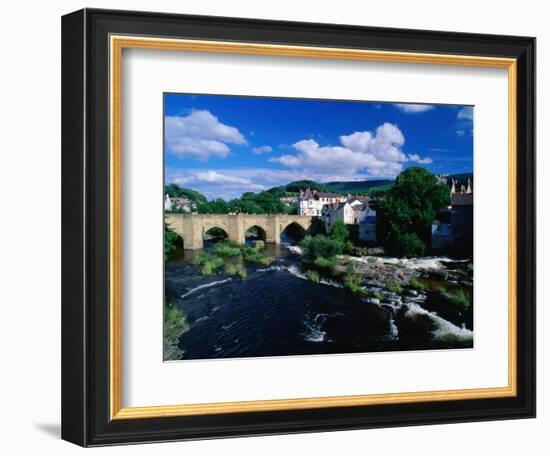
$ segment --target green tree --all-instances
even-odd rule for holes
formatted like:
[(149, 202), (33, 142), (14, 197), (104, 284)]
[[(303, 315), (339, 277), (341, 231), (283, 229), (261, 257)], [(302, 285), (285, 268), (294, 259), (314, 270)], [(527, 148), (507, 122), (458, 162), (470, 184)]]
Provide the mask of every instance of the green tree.
[(330, 231), (329, 237), (332, 239), (339, 240), (343, 242), (347, 240), (349, 236), (349, 230), (345, 223), (341, 220), (337, 220), (333, 225)]
[(306, 236), (299, 244), (303, 252), (303, 258), (305, 262), (313, 263), (320, 257), (328, 260), (333, 258), (337, 255), (343, 254), (344, 242), (338, 239), (331, 239), (322, 235), (317, 235), (315, 236)]
[(196, 203), (200, 202), (205, 203), (207, 202), (207, 198), (200, 193), (192, 189), (179, 187), (177, 184), (172, 183), (164, 187), (166, 192), (170, 197), (183, 197), (188, 199)]
[(401, 173), (396, 179), (394, 184), (384, 197), (379, 200), (379, 237), (386, 251), (392, 255), (409, 257), (423, 255), (429, 242), (430, 232), (429, 228), (438, 211), (449, 204), (450, 198), (448, 188), (444, 185), (438, 184), (436, 177), (423, 168), (417, 167), (412, 167)]
[(176, 250), (176, 246), (179, 236), (172, 231), (168, 230), (165, 225), (164, 230), (164, 260), (167, 261), (170, 257), (172, 253)]

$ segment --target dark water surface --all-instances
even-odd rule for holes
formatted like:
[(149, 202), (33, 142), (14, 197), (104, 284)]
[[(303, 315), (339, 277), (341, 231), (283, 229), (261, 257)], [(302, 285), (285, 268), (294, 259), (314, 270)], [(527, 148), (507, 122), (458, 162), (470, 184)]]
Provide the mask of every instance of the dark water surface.
[(180, 308), (186, 316), (190, 328), (180, 338), (178, 346), (183, 352), (181, 359), (199, 359), (366, 352), (380, 351), (472, 347), (472, 332), (460, 321), (450, 322), (427, 310), (413, 297), (403, 302), (390, 299), (374, 304), (345, 290), (338, 283), (327, 280), (318, 285), (305, 280), (301, 268), (300, 257), (284, 246), (267, 245), (268, 253), (277, 258), (270, 266), (245, 264), (248, 276), (244, 279), (227, 276), (223, 269), (209, 277), (203, 277), (197, 267), (191, 264), (196, 252), (181, 251), (175, 260), (166, 264), (166, 299)]

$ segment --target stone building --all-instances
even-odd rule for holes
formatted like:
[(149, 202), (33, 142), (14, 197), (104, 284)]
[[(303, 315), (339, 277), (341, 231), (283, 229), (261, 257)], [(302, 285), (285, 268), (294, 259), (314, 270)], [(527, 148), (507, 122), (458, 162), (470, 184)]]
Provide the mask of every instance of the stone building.
[(451, 224), (453, 245), (452, 246), (455, 255), (462, 257), (466, 257), (473, 254), (473, 209), (474, 197), (470, 180), (468, 179), (467, 186), (462, 185), (459, 192), (457, 190), (455, 181), (452, 182), (451, 195)]
[(373, 243), (377, 242), (377, 215), (376, 211), (372, 209), (367, 207), (362, 218), (359, 223), (358, 236), (360, 241), (366, 242)]
[(434, 250), (443, 250), (447, 249), (451, 246), (453, 241), (452, 230), (452, 225), (449, 223), (442, 223), (438, 221), (433, 221), (431, 229), (431, 248)]

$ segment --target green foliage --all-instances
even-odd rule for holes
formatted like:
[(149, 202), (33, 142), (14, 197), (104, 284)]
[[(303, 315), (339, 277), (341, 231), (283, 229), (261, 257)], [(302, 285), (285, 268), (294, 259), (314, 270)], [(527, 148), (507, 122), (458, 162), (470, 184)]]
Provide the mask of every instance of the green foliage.
[(254, 247), (257, 250), (264, 250), (265, 248), (265, 242), (261, 240), (259, 240), (255, 242)]
[(317, 268), (329, 271), (329, 272), (333, 272), (335, 270), (336, 264), (336, 258), (334, 257), (324, 258), (326, 257), (316, 257), (313, 263)]
[(257, 263), (268, 266), (270, 264), (274, 261), (274, 258), (262, 252), (261, 248), (251, 247), (245, 246), (242, 251), (243, 255), (243, 259), (248, 262)]
[(314, 283), (319, 283), (320, 281), (320, 276), (318, 272), (313, 270), (309, 270), (306, 272), (306, 276), (308, 280)]
[(366, 194), (371, 194), (374, 190), (385, 189), (391, 187), (393, 181), (384, 179), (382, 180), (354, 181), (330, 182), (323, 185), (329, 189), (329, 191), (344, 193), (345, 194), (350, 193), (355, 195)]
[(206, 262), (202, 267), (202, 275), (205, 276), (210, 276), (216, 270), (220, 268), (224, 265), (224, 260), (218, 257), (213, 257), (213, 259), (209, 261)]
[(246, 269), (241, 265), (236, 265), (228, 263), (225, 267), (225, 270), (228, 275), (237, 275), (240, 277), (244, 279), (247, 275)]
[(343, 283), (345, 288), (351, 291), (352, 293), (361, 295), (366, 296), (369, 294), (367, 289), (362, 288), (363, 278), (360, 274), (346, 274), (343, 279)]
[(299, 244), (303, 253), (303, 260), (306, 262), (313, 263), (317, 257), (327, 258), (331, 258), (336, 256), (342, 254), (344, 248), (344, 244), (341, 240), (335, 239), (331, 239), (322, 235), (313, 236), (306, 236)]
[(350, 275), (351, 274), (355, 274), (356, 272), (354, 265), (352, 262), (350, 262), (346, 264), (346, 274)]
[(227, 257), (231, 257), (236, 256), (241, 254), (241, 250), (242, 246), (234, 241), (226, 240), (218, 242), (215, 246), (215, 250), (218, 255)]
[(393, 245), (396, 255), (398, 251), (399, 256), (410, 257), (420, 257), (424, 255), (426, 248), (426, 246), (416, 233), (399, 233), (394, 240)]
[(196, 209), (199, 214), (226, 214), (230, 212), (230, 207), (228, 203), (224, 200), (220, 198), (210, 201), (202, 201), (196, 204)]
[(424, 292), (428, 289), (428, 285), (424, 282), (420, 280), (417, 278), (413, 278), (407, 283), (408, 287), (414, 289), (418, 291)]
[(463, 310), (470, 308), (471, 304), (470, 300), (468, 296), (463, 289), (457, 289), (452, 291), (447, 292), (446, 296), (449, 301), (455, 306)]
[(216, 270), (223, 267), (224, 263), (223, 259), (209, 254), (209, 253), (202, 251), (194, 258), (193, 263), (198, 266), (202, 266), (202, 276), (209, 276)]
[(402, 294), (404, 290), (401, 284), (395, 281), (390, 281), (385, 284), (385, 288), (389, 291), (393, 293), (400, 294)]
[(179, 338), (189, 327), (185, 316), (179, 308), (171, 304), (165, 303), (164, 314), (164, 335), (165, 343), (169, 344), (173, 344), (177, 343)]
[(329, 236), (331, 239), (338, 240), (343, 242), (347, 240), (349, 236), (349, 230), (345, 223), (341, 220), (337, 220), (333, 225), (330, 232)]
[(375, 290), (371, 292), (371, 295), (375, 298), (381, 301), (382, 299), (383, 301), (384, 296), (380, 291), (376, 290)]
[(352, 255), (353, 254), (355, 250), (355, 246), (354, 245), (350, 240), (346, 240), (343, 247), (343, 253), (350, 255)]
[(177, 234), (172, 231), (168, 230), (165, 225), (164, 230), (164, 261), (167, 261), (176, 249), (176, 244), (179, 238)]
[(207, 198), (200, 193), (192, 189), (179, 187), (177, 184), (173, 183), (165, 186), (165, 193), (172, 197), (186, 198), (196, 203), (203, 202), (203, 203), (207, 202)]
[(429, 238), (429, 228), (438, 211), (449, 204), (450, 198), (447, 186), (438, 184), (436, 177), (423, 168), (417, 167), (411, 167), (400, 174), (386, 196), (379, 201), (379, 238), (386, 251), (390, 254), (398, 256), (420, 256), (424, 254)]
[(318, 183), (314, 181), (308, 180), (302, 180), (296, 181), (291, 182), (284, 187), (287, 192), (292, 192), (297, 193), (301, 190), (305, 190), (308, 188), (312, 190), (316, 190), (320, 192), (327, 192), (329, 191), (328, 187), (323, 184)]

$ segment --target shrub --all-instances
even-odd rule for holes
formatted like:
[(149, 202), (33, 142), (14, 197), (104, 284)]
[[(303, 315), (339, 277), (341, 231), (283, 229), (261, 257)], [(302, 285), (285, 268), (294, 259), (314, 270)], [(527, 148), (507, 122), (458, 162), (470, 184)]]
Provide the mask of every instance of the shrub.
[(337, 220), (332, 227), (330, 233), (329, 237), (332, 239), (341, 241), (343, 242), (347, 240), (349, 236), (349, 230), (345, 223), (341, 220)]
[(185, 331), (189, 329), (186, 318), (182, 311), (177, 307), (171, 304), (165, 303), (164, 316), (164, 336), (166, 343), (171, 344), (177, 343), (178, 339)]
[(209, 276), (216, 270), (220, 268), (224, 265), (224, 260), (218, 257), (210, 257), (202, 266), (202, 275), (205, 276)]
[(408, 286), (413, 289), (423, 292), (424, 292), (428, 289), (428, 285), (424, 282), (418, 279), (418, 278), (414, 278), (409, 281)]
[(265, 242), (261, 240), (257, 240), (254, 245), (254, 249), (259, 250), (257, 251), (265, 249)]
[(322, 235), (317, 235), (315, 236), (306, 236), (299, 244), (303, 252), (303, 260), (306, 262), (313, 263), (317, 257), (330, 258), (342, 254), (344, 246), (344, 242), (338, 239), (331, 239)]
[(233, 275), (231, 276), (237, 275), (242, 278), (245, 278), (247, 275), (246, 269), (241, 265), (235, 265), (229, 263), (225, 265), (225, 270), (228, 275)]
[(461, 289), (457, 289), (447, 293), (447, 297), (452, 304), (457, 307), (464, 310), (468, 309), (471, 305), (470, 300), (467, 294)]
[(394, 251), (405, 257), (420, 257), (424, 255), (425, 251), (425, 245), (416, 233), (407, 233), (405, 234), (401, 234), (397, 236), (394, 242)]
[(202, 266), (203, 265), (213, 257), (208, 253), (204, 251), (202, 251), (197, 254), (193, 260), (193, 264), (198, 266)]
[(250, 247), (246, 246), (243, 250), (243, 257), (245, 261), (254, 263), (258, 263), (266, 266), (270, 264), (274, 261), (274, 258), (266, 254), (255, 248)]
[(165, 225), (164, 232), (164, 260), (167, 261), (176, 249), (176, 244), (178, 240), (179, 236), (172, 231), (168, 230)]
[(331, 272), (335, 270), (336, 264), (336, 260), (334, 257), (330, 258), (318, 257), (314, 260), (314, 264), (317, 268), (326, 270)]
[(314, 283), (319, 283), (320, 281), (320, 277), (319, 273), (313, 270), (309, 270), (306, 272), (306, 276), (308, 280)]
[(244, 266), (240, 265), (238, 265), (237, 268), (237, 275), (242, 279), (246, 278), (247, 274), (247, 272)]
[(353, 243), (349, 240), (348, 240), (344, 242), (343, 253), (348, 254), (350, 255), (354, 253), (354, 247)]
[(402, 285), (395, 281), (390, 281), (385, 284), (385, 288), (389, 291), (393, 293), (400, 294), (402, 294), (404, 290), (403, 289)]
[(232, 241), (222, 241), (216, 244), (215, 250), (217, 254), (222, 256), (231, 257), (236, 256), (241, 254), (241, 249), (240, 245)]
[(376, 290), (374, 291), (372, 291), (371, 294), (373, 297), (381, 301), (382, 299), (383, 301), (384, 296), (380, 291)]
[(348, 289), (355, 294), (368, 295), (368, 291), (361, 287), (363, 281), (363, 277), (358, 274), (346, 274), (343, 279), (344, 287)]

